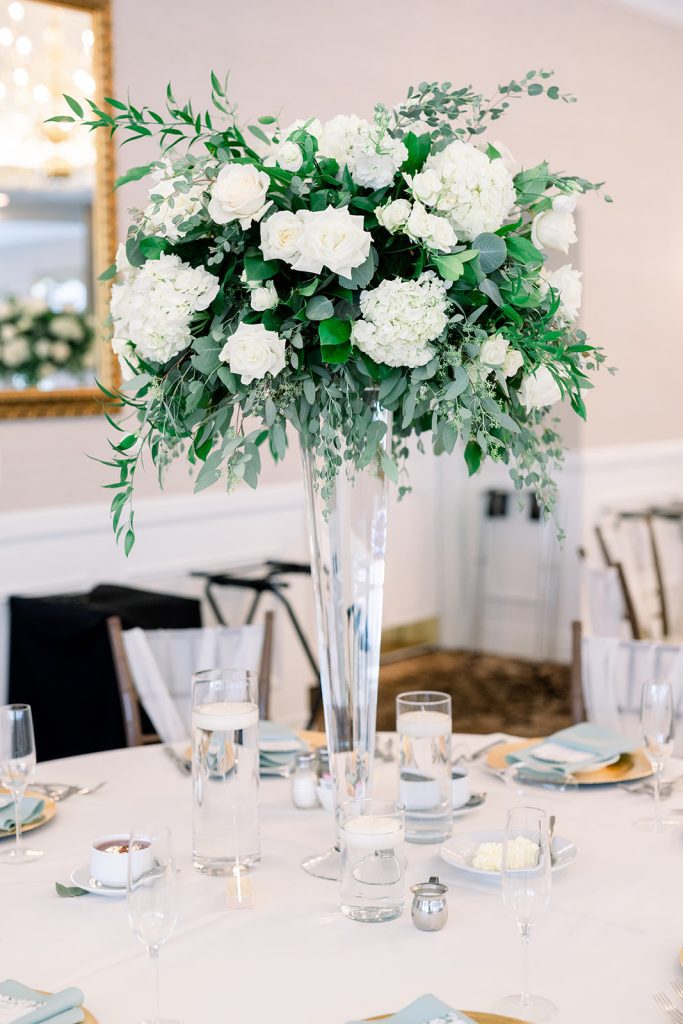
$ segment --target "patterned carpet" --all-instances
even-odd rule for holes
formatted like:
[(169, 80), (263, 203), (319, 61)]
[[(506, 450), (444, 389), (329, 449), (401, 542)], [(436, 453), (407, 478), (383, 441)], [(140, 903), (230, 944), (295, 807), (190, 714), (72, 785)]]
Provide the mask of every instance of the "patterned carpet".
[(379, 730), (393, 730), (395, 726), (395, 698), (399, 693), (409, 690), (432, 689), (450, 693), (453, 701), (453, 731), (488, 733), (501, 730), (525, 736), (545, 735), (571, 724), (569, 667), (551, 662), (536, 663), (519, 659), (462, 651), (445, 650), (416, 656), (381, 666), (377, 726)]

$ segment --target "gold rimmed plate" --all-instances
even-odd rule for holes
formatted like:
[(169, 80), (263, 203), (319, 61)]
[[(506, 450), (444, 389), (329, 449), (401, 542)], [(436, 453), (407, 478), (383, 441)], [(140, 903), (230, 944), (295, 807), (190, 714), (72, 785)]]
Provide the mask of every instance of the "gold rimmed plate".
[[(524, 1024), (524, 1022), (517, 1018), (513, 1018), (494, 1014), (463, 1010), (459, 1011), (478, 1024)], [(392, 1015), (390, 1014), (379, 1016), (366, 1019), (369, 1021), (375, 1021), (386, 1020)]]
[[(43, 811), (40, 817), (29, 823), (22, 825), (22, 835), (26, 832), (42, 826), (52, 819), (58, 810), (54, 800), (40, 792), (28, 790), (25, 794), (25, 796), (43, 800), (44, 804)], [(0, 839), (15, 837), (15, 829), (10, 830), (0, 830)], [(9, 791), (4, 788), (0, 790), (0, 796), (8, 795)]]
[[(631, 753), (622, 754), (620, 758), (612, 764), (604, 766), (594, 771), (578, 771), (573, 773), (579, 785), (602, 785), (632, 782), (644, 779), (653, 774), (653, 769), (643, 750), (640, 748)], [(489, 752), (486, 758), (487, 765), (494, 770), (506, 770), (509, 766), (507, 755), (516, 751), (523, 750), (542, 741), (542, 737), (533, 739), (512, 741), (499, 744)]]
[[(85, 1006), (82, 1006), (78, 1008), (83, 1012), (84, 1016), (83, 1024), (98, 1024), (97, 1020)], [(51, 993), (49, 993), (43, 991), (42, 994), (47, 995)]]

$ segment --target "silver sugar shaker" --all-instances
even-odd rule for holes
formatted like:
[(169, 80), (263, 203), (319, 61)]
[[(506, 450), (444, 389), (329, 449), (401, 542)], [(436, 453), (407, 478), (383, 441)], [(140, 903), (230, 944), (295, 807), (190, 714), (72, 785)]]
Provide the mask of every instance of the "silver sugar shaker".
[(411, 915), (414, 925), (419, 929), (425, 931), (437, 931), (444, 927), (448, 918), (448, 909), (446, 897), (448, 887), (440, 882), (438, 876), (431, 876), (427, 882), (420, 883), (412, 886), (410, 891), (414, 894), (412, 904)]

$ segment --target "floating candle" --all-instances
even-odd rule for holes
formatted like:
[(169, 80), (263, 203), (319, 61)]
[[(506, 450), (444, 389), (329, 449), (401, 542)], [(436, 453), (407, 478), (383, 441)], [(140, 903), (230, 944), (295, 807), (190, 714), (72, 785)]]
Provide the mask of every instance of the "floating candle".
[(424, 710), (402, 712), (397, 718), (397, 731), (399, 735), (411, 738), (430, 738), (450, 735), (452, 727), (450, 715), (443, 712)]
[(342, 827), (342, 835), (344, 842), (353, 847), (372, 850), (379, 849), (392, 849), (400, 845), (404, 841), (403, 828), (400, 821), (392, 817), (377, 815), (360, 815), (348, 820)]
[(253, 702), (217, 702), (194, 706), (192, 713), (192, 720), (193, 728), (199, 728), (205, 731), (233, 731), (244, 730), (258, 724), (259, 717), (258, 706)]

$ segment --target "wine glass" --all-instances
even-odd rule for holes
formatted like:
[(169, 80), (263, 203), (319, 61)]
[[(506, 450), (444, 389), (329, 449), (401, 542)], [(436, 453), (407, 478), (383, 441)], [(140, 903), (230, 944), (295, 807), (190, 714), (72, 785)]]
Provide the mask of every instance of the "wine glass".
[(505, 997), (494, 1006), (495, 1012), (538, 1024), (550, 1020), (557, 1012), (557, 1007), (549, 999), (530, 994), (529, 981), (529, 944), (532, 927), (548, 908), (551, 889), (551, 861), (547, 819), (544, 811), (531, 807), (515, 807), (508, 812), (505, 831), (501, 875), (502, 892), (504, 905), (517, 924), (523, 940), (523, 981), (521, 993)]
[(43, 851), (29, 849), (22, 844), (21, 830), (21, 816), (22, 800), (27, 784), (32, 780), (36, 762), (35, 740), (30, 706), (23, 704), (11, 704), (0, 707), (0, 783), (10, 791), (15, 804), (15, 833), (16, 841), (14, 847), (0, 852), (0, 860), (17, 864), (29, 862), (43, 856)]
[(149, 955), (155, 966), (155, 1015), (142, 1024), (179, 1024), (174, 1020), (160, 1017), (160, 983), (159, 958), (161, 946), (171, 937), (177, 922), (176, 897), (176, 866), (170, 830), (166, 828), (147, 831), (136, 831), (130, 834), (129, 843), (127, 897), (129, 922), (134, 933), (146, 947)]
[(654, 770), (654, 786), (655, 816), (640, 819), (635, 822), (636, 827), (647, 831), (670, 832), (678, 830), (681, 826), (680, 819), (663, 817), (661, 813), (660, 780), (666, 761), (672, 755), (674, 743), (674, 709), (672, 689), (668, 682), (646, 682), (643, 686), (641, 698), (640, 725), (645, 752)]

